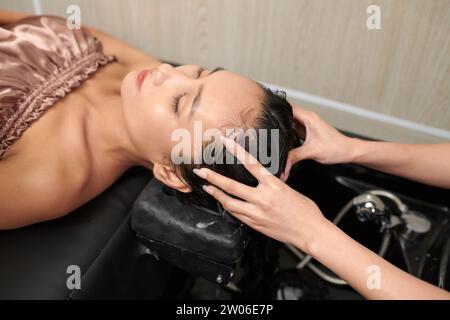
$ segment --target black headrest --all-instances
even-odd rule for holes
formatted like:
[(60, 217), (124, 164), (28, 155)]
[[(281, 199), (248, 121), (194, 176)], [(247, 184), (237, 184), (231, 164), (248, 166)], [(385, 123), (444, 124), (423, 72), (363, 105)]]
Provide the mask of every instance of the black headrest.
[[(155, 179), (152, 179), (144, 189), (133, 205), (131, 213), (131, 226), (141, 240), (157, 255), (170, 261), (182, 268), (200, 275), (208, 264), (214, 265), (218, 264), (232, 266), (239, 261), (249, 240), (249, 231), (247, 227), (232, 217), (215, 211), (184, 203), (178, 199), (173, 191)], [(200, 267), (198, 261), (202, 261)], [(200, 270), (191, 270), (196, 268)]]

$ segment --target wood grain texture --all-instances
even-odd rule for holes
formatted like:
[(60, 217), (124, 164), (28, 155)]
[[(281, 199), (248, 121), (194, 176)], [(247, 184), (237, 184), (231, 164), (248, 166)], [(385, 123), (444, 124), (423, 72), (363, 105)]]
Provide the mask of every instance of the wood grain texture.
[[(206, 0), (41, 0), (44, 12), (64, 15), (68, 4), (78, 4), (82, 11), (82, 22), (103, 29), (132, 44), (165, 60), (174, 62), (199, 64), (209, 67), (221, 66), (246, 75), (252, 78), (306, 92), (435, 127), (450, 130), (450, 0), (334, 0)], [(366, 28), (367, 6), (375, 3), (381, 7), (381, 30), (370, 30)], [(348, 120), (344, 127), (352, 127), (352, 120)], [(4, 5), (5, 0), (0, 0), (0, 7)]]
[(33, 5), (31, 0), (0, 0), (0, 9), (2, 8), (6, 10), (16, 11), (26, 13), (34, 13), (34, 10)]

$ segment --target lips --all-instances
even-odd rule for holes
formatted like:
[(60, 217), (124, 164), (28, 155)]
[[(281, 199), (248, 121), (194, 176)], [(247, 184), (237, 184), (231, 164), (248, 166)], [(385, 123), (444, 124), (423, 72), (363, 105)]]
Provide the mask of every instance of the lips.
[(139, 91), (146, 77), (152, 70), (146, 69), (137, 74), (136, 81), (137, 85)]

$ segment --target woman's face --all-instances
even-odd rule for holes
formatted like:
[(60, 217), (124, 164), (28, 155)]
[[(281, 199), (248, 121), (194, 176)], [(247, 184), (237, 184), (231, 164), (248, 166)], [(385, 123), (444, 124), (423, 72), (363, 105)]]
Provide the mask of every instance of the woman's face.
[(194, 122), (201, 123), (203, 131), (212, 128), (217, 128), (223, 132), (227, 127), (240, 126), (242, 112), (252, 109), (251, 116), (256, 116), (260, 108), (260, 103), (263, 92), (256, 82), (234, 73), (223, 70), (211, 71), (195, 65), (186, 65), (178, 67), (173, 67), (168, 64), (163, 64), (156, 68), (149, 69), (145, 77), (142, 77), (144, 69), (130, 72), (122, 81), (121, 94), (125, 121), (129, 136), (141, 156), (154, 164), (169, 165), (171, 151), (178, 141), (171, 141), (171, 136), (174, 130), (182, 128), (188, 130), (194, 137)]

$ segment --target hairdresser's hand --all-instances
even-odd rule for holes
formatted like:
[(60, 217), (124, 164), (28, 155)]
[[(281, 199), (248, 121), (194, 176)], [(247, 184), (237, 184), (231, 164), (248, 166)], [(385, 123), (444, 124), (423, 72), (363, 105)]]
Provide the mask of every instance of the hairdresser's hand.
[(285, 171), (281, 177), (283, 181), (287, 180), (291, 167), (298, 162), (305, 159), (311, 159), (326, 164), (342, 163), (351, 161), (351, 157), (353, 144), (352, 143), (353, 139), (343, 135), (323, 120), (314, 112), (308, 111), (294, 105), (293, 110), (295, 120), (299, 136), (304, 138), (303, 145), (290, 151)]
[[(326, 220), (319, 209), (313, 201), (292, 189), (279, 179), (273, 175), (240, 146), (232, 140), (225, 138), (224, 143), (226, 147), (245, 167), (259, 182), (258, 186), (254, 188), (240, 183), (206, 168), (194, 169), (195, 173), (213, 185), (204, 186), (205, 190), (221, 203), (225, 209), (243, 222), (256, 230), (282, 242), (289, 243), (298, 247), (303, 251), (309, 253), (309, 246), (312, 242), (314, 237), (321, 233), (319, 229)], [(228, 194), (236, 196), (243, 200), (232, 198)]]

